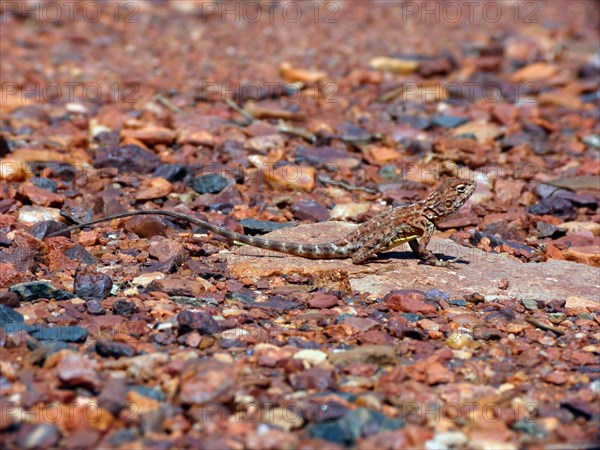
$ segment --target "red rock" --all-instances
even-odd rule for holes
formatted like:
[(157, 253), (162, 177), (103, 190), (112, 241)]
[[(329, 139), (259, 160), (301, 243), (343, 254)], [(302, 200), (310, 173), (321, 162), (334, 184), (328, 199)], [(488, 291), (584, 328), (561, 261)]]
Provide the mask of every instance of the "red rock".
[(152, 256), (156, 258), (160, 261), (165, 261), (177, 255), (183, 251), (183, 246), (177, 241), (160, 236), (157, 236), (150, 241), (150, 247), (147, 252)]
[(563, 372), (552, 372), (544, 377), (544, 380), (549, 383), (551, 383), (557, 385), (562, 385), (566, 383), (567, 381), (567, 377), (565, 373)]
[(592, 365), (597, 364), (597, 360), (594, 355), (583, 351), (574, 351), (570, 356), (570, 360), (573, 364), (577, 366), (588, 365)]
[(23, 273), (16, 270), (12, 264), (0, 263), (0, 288), (7, 288), (13, 285), (13, 284), (17, 284), (23, 281)]
[(29, 200), (32, 204), (48, 207), (61, 206), (64, 201), (64, 197), (58, 194), (36, 186), (32, 184), (26, 183), (21, 185), (18, 191), (18, 197)]
[(337, 305), (339, 300), (336, 296), (323, 293), (316, 293), (308, 302), (311, 307), (321, 309), (330, 308)]
[(185, 404), (205, 404), (211, 402), (222, 402), (230, 400), (233, 396), (233, 389), (236, 384), (236, 376), (233, 366), (213, 359), (197, 359), (189, 361), (181, 374), (179, 397), (180, 401)]
[(71, 387), (78, 386), (82, 386), (90, 389), (94, 391), (98, 391), (101, 384), (100, 376), (93, 366), (91, 361), (78, 354), (68, 352), (68, 353), (63, 356), (57, 367), (57, 371), (60, 378), (64, 385)]
[(166, 236), (167, 227), (158, 216), (138, 216), (130, 219), (125, 224), (125, 229), (130, 232), (132, 232), (143, 238), (150, 238), (154, 236)]
[(424, 294), (413, 291), (403, 291), (396, 293), (392, 293), (385, 296), (384, 301), (392, 311), (397, 311), (415, 313), (426, 315), (433, 314), (437, 311), (435, 307), (423, 301), (425, 297)]

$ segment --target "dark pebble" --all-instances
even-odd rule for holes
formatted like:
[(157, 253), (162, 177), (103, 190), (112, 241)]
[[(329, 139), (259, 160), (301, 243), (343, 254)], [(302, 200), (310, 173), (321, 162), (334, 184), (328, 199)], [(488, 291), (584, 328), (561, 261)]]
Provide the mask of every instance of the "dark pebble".
[(81, 273), (81, 272), (76, 275), (74, 285), (74, 292), (79, 297), (88, 300), (101, 300), (109, 296), (113, 285), (112, 279), (107, 274), (89, 273)]
[(124, 300), (117, 300), (113, 305), (112, 309), (114, 314), (124, 316), (128, 316), (132, 315), (135, 311), (135, 304)]
[(447, 293), (434, 288), (429, 290), (425, 293), (426, 300), (430, 300), (434, 301), (438, 303), (441, 301), (449, 301), (451, 297), (450, 294)]
[(251, 218), (240, 220), (240, 223), (243, 227), (245, 234), (254, 235), (266, 234), (275, 230), (292, 226), (294, 223), (283, 223), (271, 221), (261, 221)]
[[(15, 293), (4, 290), (0, 290), (0, 305), (4, 305), (6, 307), (12, 308), (16, 308), (20, 306), (19, 297)], [(0, 317), (0, 324), (2, 319)], [(2, 312), (0, 312), (1, 317)]]
[(47, 448), (55, 447), (61, 436), (59, 429), (54, 424), (42, 423), (40, 424), (23, 426), (19, 431), (16, 441), (17, 447), (22, 449)]
[(453, 306), (464, 307), (466, 307), (467, 303), (465, 300), (461, 299), (451, 299), (448, 303)]
[(159, 401), (165, 401), (166, 397), (165, 393), (159, 388), (153, 388), (142, 385), (132, 385), (127, 387), (129, 391), (134, 391), (139, 394), (152, 399)]
[(574, 220), (577, 215), (577, 211), (570, 201), (562, 197), (552, 196), (541, 200), (541, 201), (527, 208), (526, 211), (532, 214), (539, 215), (553, 215), (561, 218), (565, 220)]
[(115, 448), (120, 447), (127, 443), (135, 441), (140, 437), (137, 429), (125, 428), (123, 429), (119, 429), (113, 432), (106, 440), (107, 444)]
[(65, 326), (63, 327), (55, 327), (51, 328), (47, 327), (30, 331), (30, 335), (38, 340), (47, 341), (52, 341), (75, 342), (80, 343), (85, 341), (88, 335), (87, 329), (77, 326)]
[(461, 117), (448, 115), (434, 115), (432, 118), (432, 124), (445, 128), (455, 128), (468, 122), (468, 118)]
[(82, 245), (78, 244), (73, 247), (65, 251), (64, 254), (69, 259), (80, 262), (80, 263), (87, 264), (91, 265), (96, 263), (96, 260)]
[(538, 232), (540, 238), (557, 238), (565, 235), (567, 230), (563, 229), (551, 224), (539, 220), (536, 224), (536, 228)]
[(227, 295), (227, 299), (228, 298), (239, 301), (245, 304), (253, 304), (255, 301), (255, 294), (253, 294), (251, 290), (244, 288), (240, 289), (240, 290)]
[(91, 300), (91, 301), (86, 302), (85, 306), (88, 313), (92, 315), (101, 315), (106, 313), (105, 309), (99, 301), (95, 300)]
[(11, 324), (22, 323), (24, 322), (24, 316), (10, 307), (0, 303), (0, 326)]
[(131, 346), (127, 344), (113, 341), (106, 339), (102, 338), (98, 339), (95, 345), (95, 349), (98, 354), (104, 357), (132, 357), (135, 353), (135, 349)]
[(31, 181), (34, 185), (40, 188), (47, 190), (51, 192), (56, 193), (58, 189), (58, 186), (56, 182), (47, 178), (36, 177), (32, 177)]
[(192, 182), (192, 186), (193, 190), (201, 194), (209, 193), (214, 194), (221, 192), (229, 184), (226, 178), (218, 174), (207, 174), (194, 178)]
[(413, 323), (418, 321), (422, 319), (422, 317), (420, 314), (414, 313), (401, 313), (400, 316), (404, 317), (407, 321)]
[[(60, 222), (52, 220), (37, 222), (28, 229), (28, 233), (41, 240), (45, 239), (48, 235), (53, 233), (58, 232), (66, 228), (66, 225)], [(63, 236), (69, 238), (70, 234), (67, 232), (61, 234), (58, 236)]]
[(187, 169), (184, 165), (180, 164), (162, 164), (157, 167), (153, 174), (154, 177), (161, 177), (171, 182), (181, 181), (185, 178), (188, 173)]
[(398, 177), (395, 166), (389, 164), (381, 167), (379, 171), (379, 175), (383, 180), (388, 181), (395, 181)]
[(36, 300), (41, 298), (57, 300), (67, 300), (77, 297), (69, 292), (55, 288), (47, 282), (39, 281), (34, 282), (29, 282), (17, 284), (10, 287), (9, 291), (17, 294), (20, 300), (26, 302)]
[(427, 117), (422, 117), (413, 115), (401, 114), (395, 117), (396, 122), (400, 124), (405, 124), (409, 125), (413, 128), (420, 130), (425, 130), (429, 128), (432, 124), (432, 120)]
[(185, 268), (189, 269), (199, 276), (205, 279), (213, 278), (216, 280), (221, 279), (228, 274), (228, 269), (225, 263), (213, 263), (215, 262), (208, 263), (202, 260), (198, 259), (189, 259), (185, 264)]
[(30, 364), (35, 365), (42, 366), (47, 358), (49, 356), (62, 350), (68, 349), (73, 351), (77, 351), (77, 349), (61, 341), (45, 341), (40, 342), (33, 340), (27, 341), (27, 346), (30, 352), (27, 356), (27, 359)]
[(357, 408), (359, 409), (349, 411), (340, 419), (333, 421), (329, 421), (316, 424), (312, 424), (307, 427), (307, 433), (311, 438), (321, 439), (344, 446), (352, 446), (361, 437), (366, 437), (387, 430), (396, 430), (402, 428), (404, 424), (400, 419), (391, 419), (379, 412), (373, 411), (366, 408)]
[(252, 305), (257, 308), (264, 309), (274, 310), (280, 312), (284, 312), (296, 309), (300, 306), (300, 303), (284, 299), (284, 298), (279, 296), (275, 296), (270, 300), (263, 302), (256, 302)]
[(96, 153), (94, 164), (94, 168), (104, 168), (113, 167), (118, 169), (121, 173), (128, 172), (135, 172), (143, 174), (147, 174), (152, 172), (159, 166), (161, 162), (159, 157), (153, 153), (135, 145), (115, 146), (111, 144), (104, 146), (100, 146)]
[(49, 123), (51, 119), (50, 116), (42, 106), (38, 105), (27, 105), (18, 107), (11, 111), (9, 115), (11, 119), (21, 120), (26, 119)]
[(179, 313), (177, 317), (178, 328), (180, 335), (196, 330), (203, 334), (212, 335), (219, 332), (220, 328), (217, 322), (213, 319), (211, 315), (205, 312), (194, 312), (185, 310)]
[(306, 220), (316, 222), (321, 222), (329, 220), (330, 216), (329, 210), (322, 204), (312, 199), (305, 199), (294, 203), (290, 208), (295, 217), (300, 220)]

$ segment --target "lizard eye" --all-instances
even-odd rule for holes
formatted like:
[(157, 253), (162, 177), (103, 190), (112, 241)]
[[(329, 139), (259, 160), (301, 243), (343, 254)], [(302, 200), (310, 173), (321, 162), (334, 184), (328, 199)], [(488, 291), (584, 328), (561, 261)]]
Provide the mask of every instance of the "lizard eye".
[(456, 190), (460, 193), (464, 193), (466, 188), (467, 187), (463, 184), (456, 186)]

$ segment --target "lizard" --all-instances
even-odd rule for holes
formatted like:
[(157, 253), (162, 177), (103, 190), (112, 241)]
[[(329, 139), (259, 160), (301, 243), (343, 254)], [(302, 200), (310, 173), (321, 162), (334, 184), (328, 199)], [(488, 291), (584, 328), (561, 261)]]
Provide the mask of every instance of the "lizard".
[(74, 225), (48, 235), (48, 238), (100, 223), (122, 218), (141, 215), (161, 215), (181, 220), (201, 227), (213, 233), (233, 241), (268, 250), (313, 259), (351, 258), (354, 264), (361, 264), (378, 254), (407, 242), (412, 250), (424, 263), (437, 266), (446, 266), (460, 258), (447, 261), (438, 260), (427, 247), (437, 223), (456, 212), (468, 199), (476, 189), (476, 182), (468, 179), (458, 178), (447, 178), (429, 195), (424, 200), (408, 205), (404, 205), (392, 208), (370, 219), (342, 238), (333, 242), (307, 244), (279, 241), (241, 234), (180, 212), (165, 210), (142, 210), (126, 212), (104, 217), (84, 223)]

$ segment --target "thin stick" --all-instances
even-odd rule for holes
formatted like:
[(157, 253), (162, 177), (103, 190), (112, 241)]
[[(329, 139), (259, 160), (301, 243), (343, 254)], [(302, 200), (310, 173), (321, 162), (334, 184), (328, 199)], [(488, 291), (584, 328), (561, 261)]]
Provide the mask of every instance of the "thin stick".
[(225, 101), (230, 108), (237, 112), (241, 115), (246, 119), (248, 125), (252, 124), (256, 119), (247, 111), (240, 107), (237, 103), (232, 100), (226, 97)]

